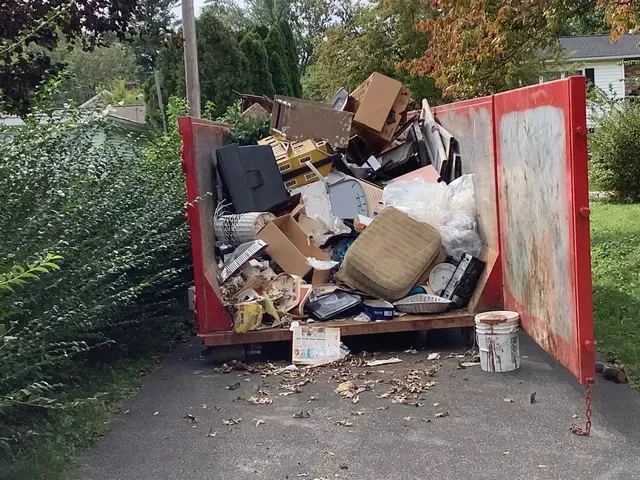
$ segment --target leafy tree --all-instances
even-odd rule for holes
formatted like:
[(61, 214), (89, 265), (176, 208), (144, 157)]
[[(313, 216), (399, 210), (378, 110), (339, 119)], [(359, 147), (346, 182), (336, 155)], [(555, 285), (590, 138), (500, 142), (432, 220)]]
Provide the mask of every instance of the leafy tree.
[(139, 81), (142, 69), (138, 64), (135, 54), (124, 43), (114, 41), (108, 45), (97, 47), (90, 51), (85, 51), (78, 42), (68, 44), (64, 42), (50, 54), (55, 62), (66, 65), (65, 70), (67, 74), (61, 88), (60, 97), (62, 101), (71, 99), (80, 104), (94, 96), (98, 87), (107, 85), (118, 79), (135, 82)]
[(288, 67), (292, 90), (292, 95), (295, 97), (301, 97), (301, 89), (299, 67), (299, 61), (296, 43), (294, 36), (288, 21), (286, 20), (282, 20), (277, 23), (283, 35), (286, 61)]
[(139, 8), (136, 17), (136, 22), (128, 37), (128, 43), (133, 50), (145, 75), (152, 75), (156, 63), (156, 59), (165, 42), (175, 34), (172, 28), (176, 20), (172, 10), (179, 5), (179, 0), (138, 0)]
[(288, 64), (284, 38), (279, 26), (274, 24), (270, 27), (269, 32), (265, 40), (265, 46), (269, 59), (270, 70), (272, 75), (275, 92), (284, 95), (293, 95), (292, 81)]
[(431, 75), (446, 94), (459, 97), (468, 97), (493, 93), (535, 81), (549, 64), (546, 60), (563, 60), (556, 40), (558, 34), (589, 33), (602, 31), (606, 22), (612, 40), (639, 26), (640, 12), (640, 1), (597, 0), (544, 0), (533, 2), (526, 0), (488, 0), (483, 2), (450, 0), (436, 0), (431, 4), (438, 15), (418, 22), (416, 28), (431, 35), (431, 39), (421, 58), (405, 63), (414, 75)]
[(230, 104), (234, 103), (233, 90), (244, 91), (248, 85), (246, 73), (244, 68), (243, 55), (234, 36), (211, 11), (204, 11), (197, 20), (196, 24), (199, 71), (202, 100), (203, 104), (210, 100), (215, 106), (214, 115), (221, 115)]
[(2, 110), (23, 115), (27, 114), (31, 106), (35, 89), (49, 79), (53, 78), (63, 69), (64, 65), (53, 60), (46, 52), (54, 50), (62, 38), (70, 39), (80, 38), (84, 47), (89, 50), (102, 44), (105, 34), (112, 32), (123, 38), (134, 22), (138, 4), (137, 0), (101, 0), (97, 6), (95, 0), (51, 0), (46, 2), (38, 1), (4, 2), (0, 3), (0, 91), (0, 101), (3, 105)]
[(282, 58), (278, 52), (272, 52), (269, 58), (269, 66), (272, 77), (273, 86), (276, 94), (286, 95), (290, 95), (291, 86), (287, 74), (288, 73)]
[(133, 87), (122, 79), (115, 79), (105, 85), (102, 85), (96, 89), (97, 93), (100, 94), (101, 102), (107, 105), (140, 105), (144, 103), (144, 96), (142, 90), (136, 86)]
[(253, 33), (246, 33), (239, 45), (240, 49), (246, 58), (248, 87), (251, 93), (258, 95), (262, 95), (273, 96), (274, 90), (271, 74), (269, 70), (269, 62), (266, 50), (261, 38)]
[(204, 10), (213, 12), (223, 23), (228, 28), (233, 32), (237, 34), (244, 32), (251, 25), (251, 21), (248, 10), (233, 0), (205, 0), (205, 5)]
[(354, 14), (350, 23), (344, 26), (331, 28), (325, 32), (325, 41), (318, 44), (314, 53), (316, 61), (307, 69), (304, 80), (305, 95), (320, 100), (328, 100), (341, 86), (351, 91), (371, 74), (376, 71), (397, 79), (402, 82), (409, 88), (416, 99), (426, 98), (431, 102), (437, 103), (442, 101), (440, 92), (434, 87), (433, 81), (430, 77), (412, 78), (405, 71), (396, 69), (398, 63), (419, 57), (428, 43), (428, 36), (411, 28), (416, 21), (429, 17), (432, 13), (422, 0), (386, 0), (367, 6), (363, 6)]

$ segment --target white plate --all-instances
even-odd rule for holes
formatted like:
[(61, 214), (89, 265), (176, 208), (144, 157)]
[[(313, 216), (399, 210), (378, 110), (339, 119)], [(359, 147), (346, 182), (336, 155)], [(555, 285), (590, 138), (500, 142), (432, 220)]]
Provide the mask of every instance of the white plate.
[(435, 295), (441, 295), (442, 292), (446, 287), (453, 275), (457, 267), (449, 263), (442, 263), (435, 266), (429, 275), (429, 286)]

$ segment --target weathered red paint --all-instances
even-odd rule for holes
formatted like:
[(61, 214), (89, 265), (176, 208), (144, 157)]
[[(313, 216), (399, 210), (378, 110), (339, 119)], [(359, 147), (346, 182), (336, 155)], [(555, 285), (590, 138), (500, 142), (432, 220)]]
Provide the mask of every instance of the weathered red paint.
[(184, 215), (189, 219), (195, 288), (194, 303), (199, 333), (229, 330), (231, 326), (231, 318), (225, 307), (221, 303), (215, 258), (213, 222), (213, 199), (208, 192), (213, 192), (213, 178), (211, 174), (212, 156), (217, 148), (224, 145), (229, 126), (191, 117), (179, 117), (178, 126), (183, 138), (182, 163), (185, 174), (187, 193), (187, 209)]
[[(590, 382), (595, 373), (592, 304), (588, 202), (587, 153), (586, 137), (580, 133), (586, 128), (586, 106), (584, 77), (570, 78), (507, 92), (495, 96), (496, 162), (498, 167), (499, 205), (501, 228), (501, 253), (507, 269), (503, 274), (505, 308), (520, 312), (522, 327), (546, 350), (573, 373), (581, 383)], [(522, 209), (523, 199), (518, 195), (528, 195), (529, 210)], [(550, 135), (535, 141), (535, 135), (546, 135), (546, 129), (557, 137)], [(522, 265), (536, 266), (526, 273)], [(537, 211), (540, 205), (548, 207), (548, 211)], [(549, 178), (540, 183), (540, 177), (548, 174)], [(558, 168), (558, 174), (550, 174), (553, 168)], [(522, 155), (511, 155), (515, 151), (521, 151)], [(548, 154), (556, 149), (558, 156)]]

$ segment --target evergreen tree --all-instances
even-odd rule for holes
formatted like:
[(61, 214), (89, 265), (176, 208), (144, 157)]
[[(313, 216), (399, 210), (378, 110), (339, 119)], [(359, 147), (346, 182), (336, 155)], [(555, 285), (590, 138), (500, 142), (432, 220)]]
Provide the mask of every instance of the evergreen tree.
[(258, 95), (266, 95), (272, 97), (274, 93), (274, 88), (271, 73), (269, 69), (269, 61), (265, 47), (260, 37), (253, 33), (247, 33), (239, 44), (240, 49), (246, 58), (246, 67), (248, 88), (251, 93)]
[(296, 43), (294, 37), (293, 32), (288, 21), (282, 20), (277, 24), (283, 35), (286, 58), (286, 62), (289, 72), (289, 76), (292, 88), (292, 93), (294, 97), (300, 97), (302, 89), (301, 88), (299, 68), (299, 60)]
[(248, 85), (244, 57), (232, 32), (216, 17), (215, 12), (205, 9), (198, 18), (196, 24), (199, 72), (202, 101), (202, 106), (208, 101), (215, 103), (214, 115), (218, 116), (223, 114), (234, 101), (233, 90), (244, 91)]
[[(265, 46), (269, 59), (270, 70), (272, 75), (274, 88), (278, 94), (293, 96), (293, 91), (292, 82), (290, 77), (284, 38), (282, 32), (276, 23), (270, 27), (269, 32), (265, 40)], [(282, 80), (276, 80), (276, 76), (282, 77)], [(275, 55), (277, 58), (273, 58)]]
[(281, 55), (277, 52), (272, 52), (269, 58), (269, 68), (271, 72), (274, 90), (276, 94), (289, 95), (291, 87), (289, 81), (286, 69)]

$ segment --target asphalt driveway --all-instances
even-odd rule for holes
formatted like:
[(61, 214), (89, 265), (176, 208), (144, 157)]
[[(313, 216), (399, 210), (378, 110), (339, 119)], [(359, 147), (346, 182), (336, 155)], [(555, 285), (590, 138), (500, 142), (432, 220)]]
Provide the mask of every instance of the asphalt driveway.
[[(593, 390), (593, 428), (591, 438), (578, 437), (570, 432), (572, 422), (584, 423), (584, 388), (523, 334), (521, 370), (510, 373), (489, 375), (476, 366), (460, 369), (457, 358), (445, 358), (452, 353), (463, 353), (464, 347), (441, 344), (416, 354), (400, 353), (401, 363), (376, 367), (345, 365), (338, 368), (323, 367), (312, 374), (273, 373), (288, 363), (280, 361), (273, 368), (258, 364), (256, 373), (236, 369), (226, 373), (201, 356), (197, 339), (167, 355), (159, 368), (144, 380), (142, 389), (112, 420), (113, 431), (86, 454), (73, 476), (81, 480), (328, 479), (496, 479), (632, 478), (640, 474), (640, 433), (640, 395), (625, 386), (599, 379)], [(347, 383), (348, 397), (334, 391), (343, 382)], [(429, 350), (440, 352), (440, 360), (427, 361)], [(386, 359), (397, 353), (382, 350), (375, 358)]]

